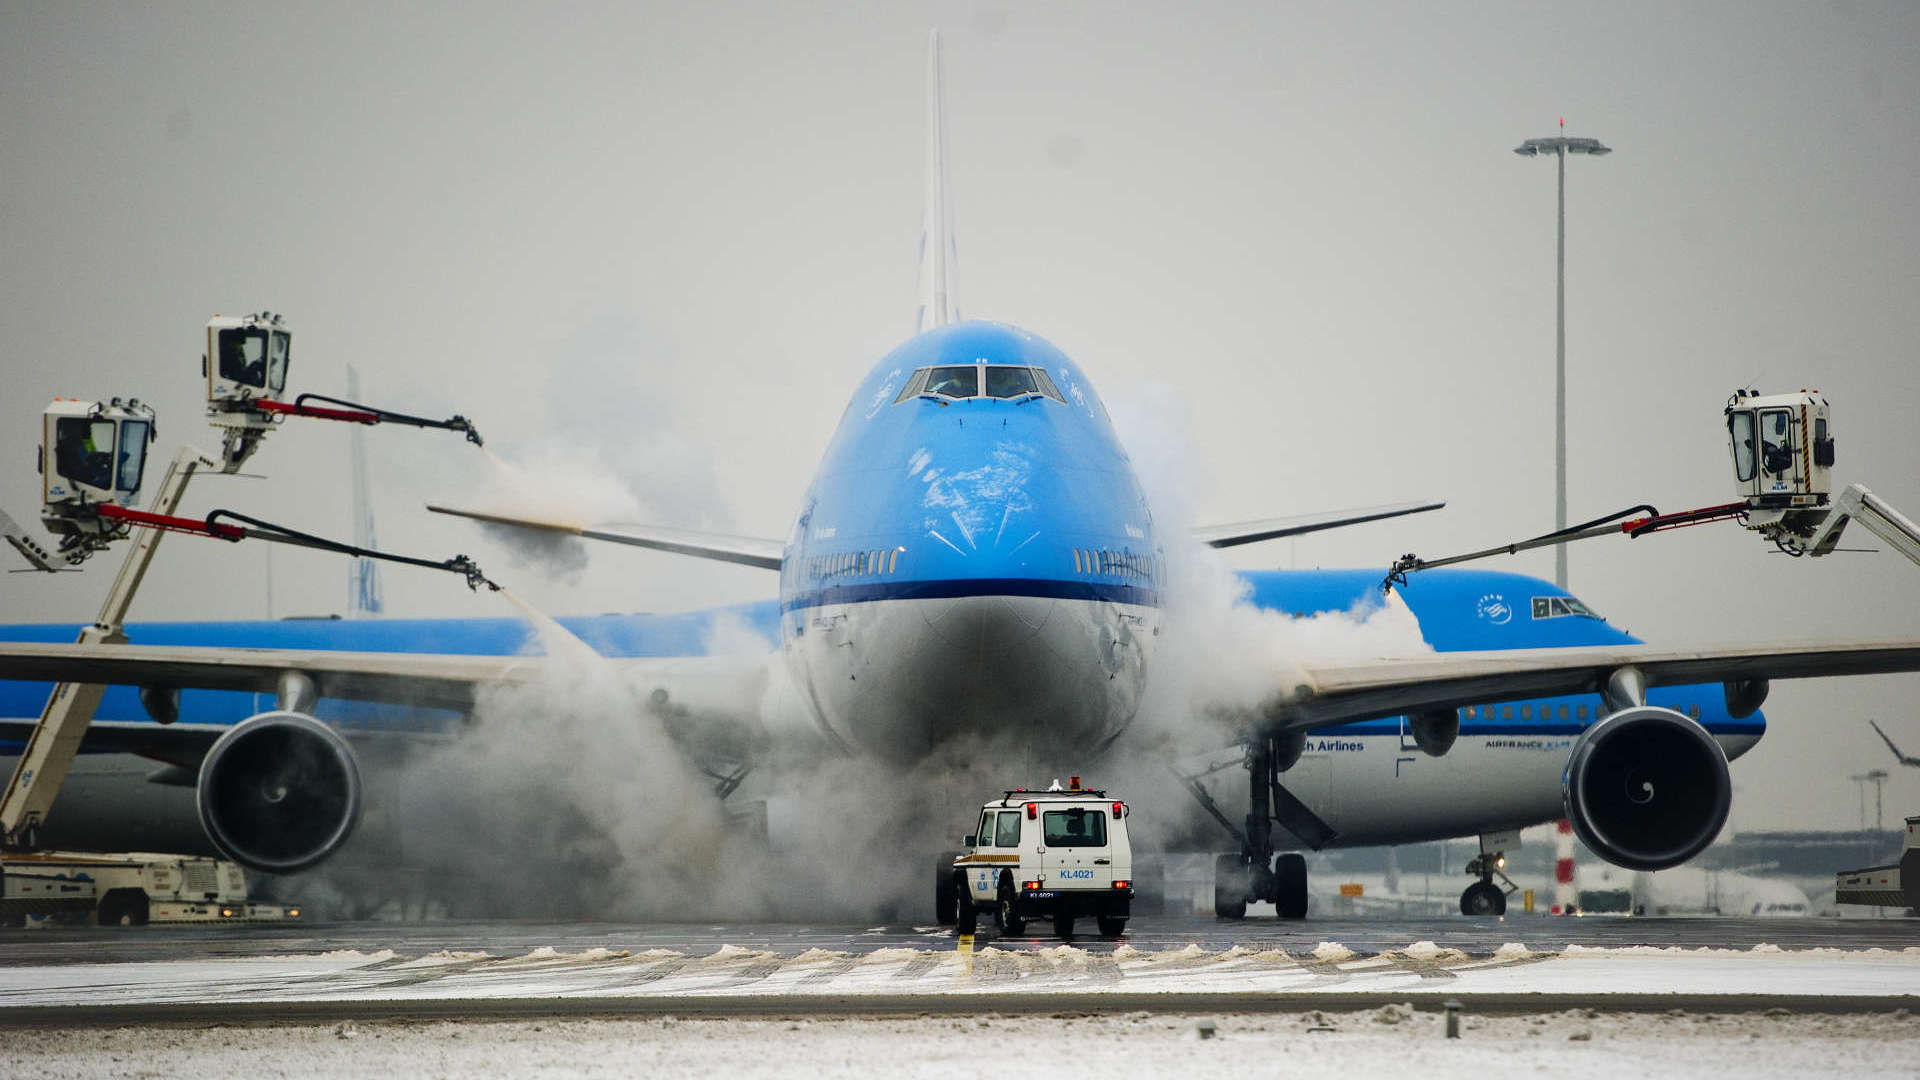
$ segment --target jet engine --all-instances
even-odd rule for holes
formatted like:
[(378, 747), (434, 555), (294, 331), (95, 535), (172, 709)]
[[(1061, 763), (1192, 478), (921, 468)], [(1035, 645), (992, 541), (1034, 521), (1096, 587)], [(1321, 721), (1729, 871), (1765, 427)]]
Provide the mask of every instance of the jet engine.
[(1613, 713), (1588, 728), (1575, 744), (1563, 777), (1565, 813), (1578, 837), (1606, 861), (1633, 870), (1655, 871), (1682, 863), (1699, 853), (1717, 836), (1728, 816), (1732, 791), (1727, 759), (1718, 742), (1704, 728), (1681, 713), (1665, 708), (1641, 705)]
[(361, 782), (355, 756), (345, 740), (329, 726), (304, 713), (281, 710), (256, 715), (235, 726), (217, 740), (201, 762), (197, 791), (198, 814), (206, 834), (226, 856), (252, 869), (275, 873), (293, 873), (318, 863), (344, 843), (357, 823), (361, 799)]
[(1440, 709), (1413, 713), (1407, 717), (1409, 729), (1418, 748), (1430, 756), (1442, 757), (1451, 749), (1458, 737), (1460, 723), (1458, 709)]

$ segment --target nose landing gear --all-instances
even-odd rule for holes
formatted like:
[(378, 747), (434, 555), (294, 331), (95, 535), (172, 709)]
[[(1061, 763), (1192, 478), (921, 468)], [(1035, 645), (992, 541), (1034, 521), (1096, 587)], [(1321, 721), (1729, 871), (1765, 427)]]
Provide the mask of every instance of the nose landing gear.
[[(1505, 914), (1508, 895), (1518, 888), (1503, 872), (1505, 860), (1502, 852), (1494, 851), (1481, 853), (1466, 865), (1466, 873), (1478, 875), (1479, 880), (1471, 884), (1463, 891), (1459, 908), (1464, 916), (1500, 916)], [(1499, 877), (1504, 886), (1494, 884), (1494, 877)]]

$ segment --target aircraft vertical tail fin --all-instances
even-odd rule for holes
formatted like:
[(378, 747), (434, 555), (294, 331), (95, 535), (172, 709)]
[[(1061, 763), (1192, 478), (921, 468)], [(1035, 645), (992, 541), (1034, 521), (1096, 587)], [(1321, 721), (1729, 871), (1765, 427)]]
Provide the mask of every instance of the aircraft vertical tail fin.
[(955, 268), (956, 258), (944, 103), (940, 30), (930, 32), (927, 75), (927, 103), (928, 113), (925, 205), (919, 269), (920, 301), (916, 331), (922, 332), (960, 320), (955, 297)]

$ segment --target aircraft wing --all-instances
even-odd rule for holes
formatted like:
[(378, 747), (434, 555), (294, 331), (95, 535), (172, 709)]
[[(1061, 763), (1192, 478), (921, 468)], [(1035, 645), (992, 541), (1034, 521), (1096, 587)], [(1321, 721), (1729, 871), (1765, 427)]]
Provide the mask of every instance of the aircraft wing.
[(1362, 720), (1539, 696), (1602, 692), (1615, 672), (1628, 668), (1637, 670), (1647, 686), (1878, 674), (1920, 671), (1920, 641), (1846, 641), (1687, 649), (1666, 649), (1641, 645), (1464, 652), (1304, 668), (1308, 682), (1278, 691), (1262, 710), (1284, 730), (1306, 730)]
[(1221, 548), (1286, 537), (1439, 509), (1445, 502), (1419, 501), (1287, 517), (1256, 520), (1229, 524), (1197, 527), (1192, 530), (1193, 537), (1212, 547)]
[(593, 525), (554, 519), (526, 518), (429, 504), (427, 509), (433, 512), (472, 519), (489, 525), (515, 527), (623, 544), (779, 571), (783, 562), (784, 544), (777, 540), (625, 523)]
[[(320, 697), (458, 710), (469, 710), (486, 688), (538, 685), (542, 679), (570, 680), (578, 670), (572, 661), (539, 656), (488, 656), (256, 649), (190, 646), (96, 645), (0, 642), (0, 679), (223, 690), (275, 694), (281, 675), (294, 672), (312, 679)], [(643, 696), (665, 691), (672, 700), (735, 712), (757, 706), (765, 657), (717, 657), (603, 658), (596, 661)]]

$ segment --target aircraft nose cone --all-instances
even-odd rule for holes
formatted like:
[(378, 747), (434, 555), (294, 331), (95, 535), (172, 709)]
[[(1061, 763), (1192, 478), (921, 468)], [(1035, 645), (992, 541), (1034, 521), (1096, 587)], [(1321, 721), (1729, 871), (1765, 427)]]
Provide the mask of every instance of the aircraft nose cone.
[(1036, 632), (1045, 625), (1053, 610), (1053, 601), (1042, 598), (1018, 598), (999, 596), (983, 596), (958, 599), (929, 607), (924, 618), (935, 639), (949, 650), (949, 656), (961, 666), (984, 672), (989, 664), (1018, 663), (1018, 654), (1031, 645)]

